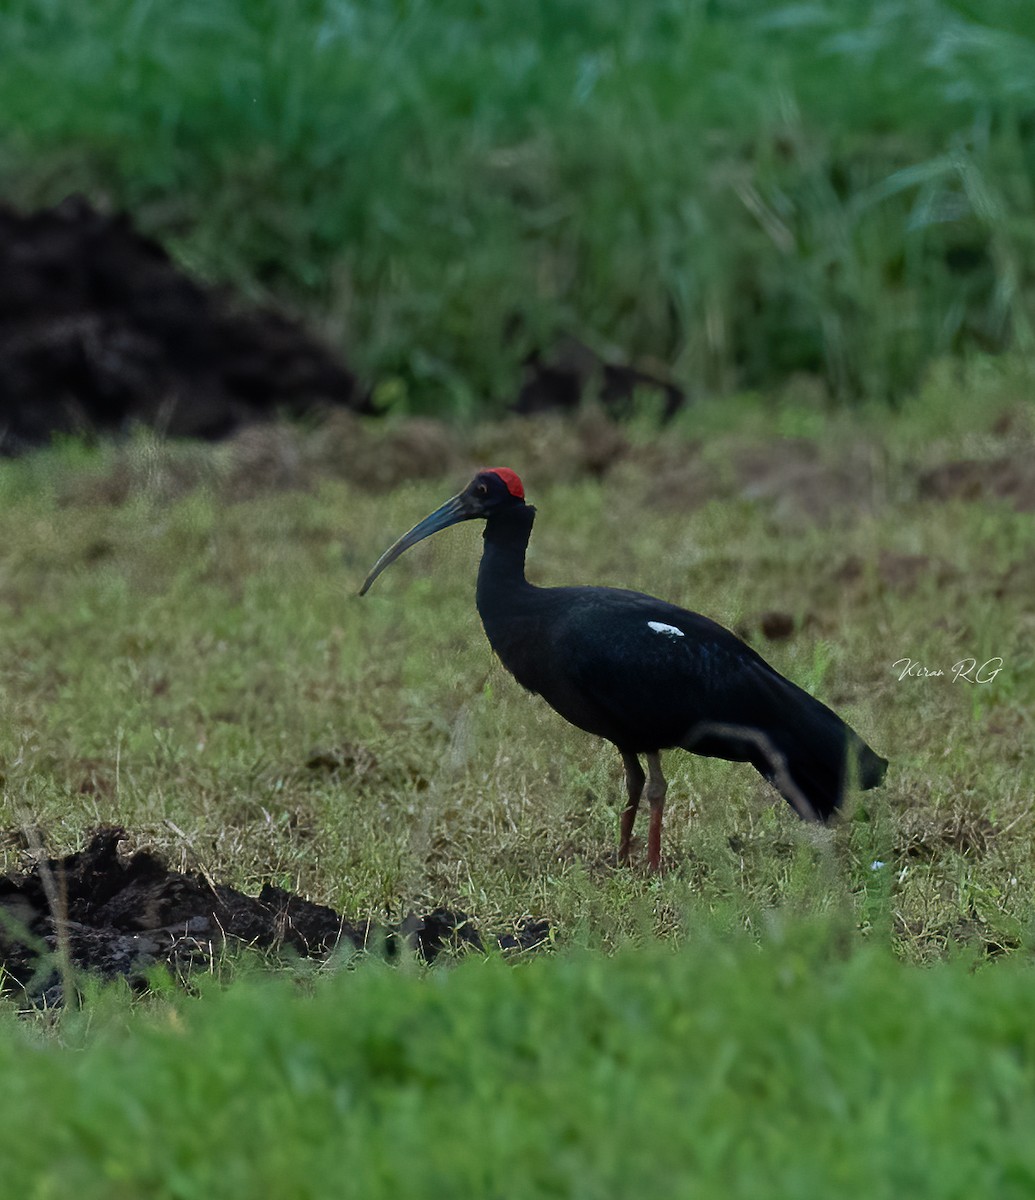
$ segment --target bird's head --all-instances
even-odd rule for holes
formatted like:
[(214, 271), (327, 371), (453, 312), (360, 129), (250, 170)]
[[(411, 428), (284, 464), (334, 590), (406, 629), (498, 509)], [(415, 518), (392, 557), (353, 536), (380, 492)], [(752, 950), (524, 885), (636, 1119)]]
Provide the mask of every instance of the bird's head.
[(365, 594), (379, 574), (411, 546), (441, 530), (463, 521), (478, 518), (486, 519), (501, 511), (525, 505), (523, 485), (518, 475), (511, 469), (504, 467), (482, 469), (476, 474), (466, 488), (419, 522), (384, 552), (371, 570), (360, 591), (361, 596)]

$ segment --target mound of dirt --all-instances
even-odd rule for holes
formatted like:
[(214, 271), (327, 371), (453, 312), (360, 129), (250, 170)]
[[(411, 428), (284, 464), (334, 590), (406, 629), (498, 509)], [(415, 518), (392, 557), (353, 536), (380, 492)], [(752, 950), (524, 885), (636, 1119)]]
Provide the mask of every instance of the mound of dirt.
[(238, 311), (225, 293), (203, 287), (179, 270), (158, 243), (136, 232), (126, 215), (103, 215), (77, 196), (53, 208), (25, 215), (0, 206), (0, 453), (12, 454), (49, 441), (53, 434), (119, 430), (134, 422), (154, 426), (174, 436), (220, 437), (279, 411), (295, 414), (329, 404), (367, 412), (370, 402), (352, 373), (328, 350), (283, 316), (267, 310)]
[[(165, 966), (181, 977), (206, 964), (227, 945), (250, 946), (271, 951), (287, 950), (305, 957), (325, 958), (340, 945), (380, 949), (391, 957), (405, 944), (430, 963), (446, 948), (485, 949), (480, 933), (463, 912), (439, 909), (424, 915), (412, 914), (396, 925), (377, 927), (368, 921), (350, 922), (333, 910), (268, 884), (254, 898), (199, 874), (174, 871), (147, 850), (125, 857), (118, 850), (126, 832), (116, 826), (97, 829), (84, 849), (64, 857), (38, 862), (23, 873), (0, 877), (0, 979), (7, 991), (17, 991), (34, 1003), (53, 1006), (63, 1001), (62, 946), (73, 971), (87, 971), (106, 978), (124, 977), (140, 985), (154, 966)], [(492, 939), (504, 950), (531, 949), (549, 939), (549, 923), (539, 920), (521, 924), (515, 931)]]
[[(23, 214), (0, 205), (0, 454), (14, 455), (49, 441), (56, 434), (117, 432), (139, 423), (177, 437), (221, 438), (278, 413), (293, 415), (336, 408), (369, 415), (374, 412), (370, 393), (332, 352), (283, 315), (265, 309), (244, 310), (223, 290), (205, 287), (178, 268), (161, 245), (136, 231), (128, 215), (102, 213), (75, 195), (54, 208)], [(525, 360), (521, 387), (510, 408), (518, 414), (573, 410), (591, 398), (614, 417), (627, 415), (646, 402), (667, 419), (684, 403), (684, 395), (664, 374), (606, 360), (576, 339), (563, 339), (547, 353), (533, 353)]]
[(566, 337), (559, 340), (547, 354), (537, 350), (524, 359), (521, 388), (510, 410), (519, 415), (533, 415), (555, 411), (577, 412), (585, 400), (592, 399), (610, 416), (619, 419), (634, 415), (638, 403), (647, 405), (662, 422), (671, 419), (686, 403), (686, 395), (659, 368), (650, 371), (618, 362), (608, 361), (576, 338)]

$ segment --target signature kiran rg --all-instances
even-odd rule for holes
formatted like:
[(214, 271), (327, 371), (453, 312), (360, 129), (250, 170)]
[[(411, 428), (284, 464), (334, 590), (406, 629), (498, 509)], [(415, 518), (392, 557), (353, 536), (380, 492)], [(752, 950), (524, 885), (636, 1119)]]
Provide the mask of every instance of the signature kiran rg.
[(977, 659), (972, 657), (963, 659), (954, 664), (948, 671), (938, 668), (930, 668), (915, 660), (907, 657), (901, 658), (892, 664), (892, 669), (899, 672), (898, 677), (900, 681), (909, 678), (926, 678), (947, 676), (954, 682), (964, 682), (976, 685), (987, 684), (993, 682), (1002, 669), (1004, 661), (1002, 657), (995, 656), (978, 665)]

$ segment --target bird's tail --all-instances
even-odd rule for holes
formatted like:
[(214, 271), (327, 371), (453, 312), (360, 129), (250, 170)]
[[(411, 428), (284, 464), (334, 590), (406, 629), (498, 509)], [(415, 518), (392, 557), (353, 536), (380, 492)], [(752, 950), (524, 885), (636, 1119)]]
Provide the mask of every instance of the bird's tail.
[(853, 786), (865, 789), (878, 786), (887, 769), (887, 760), (874, 752), (856, 733), (845, 725), (839, 748), (825, 752), (814, 745), (792, 745), (783, 757), (783, 764), (774, 770), (771, 763), (754, 764), (799, 814), (811, 820), (828, 821), (842, 804), (846, 788)]
[(727, 720), (698, 722), (678, 744), (694, 753), (751, 763), (778, 790), (802, 818), (826, 822), (842, 804), (847, 787), (870, 789), (881, 784), (889, 763), (869, 747), (861, 737), (832, 710), (757, 657), (750, 680), (750, 704), (726, 707)]
[(803, 819), (827, 821), (841, 805), (847, 787), (874, 788), (883, 780), (888, 762), (874, 752), (848, 725), (818, 701), (802, 691), (793, 714), (794, 724), (772, 721), (761, 724), (701, 722), (679, 745), (696, 753), (750, 763), (776, 788)]
[(889, 763), (869, 747), (858, 734), (824, 706), (820, 706), (828, 716), (826, 720), (818, 719), (805, 728), (775, 739), (777, 754), (755, 762), (757, 769), (772, 782), (798, 813), (807, 819), (827, 821), (842, 804), (846, 789), (853, 786), (865, 790), (879, 786), (885, 775)]

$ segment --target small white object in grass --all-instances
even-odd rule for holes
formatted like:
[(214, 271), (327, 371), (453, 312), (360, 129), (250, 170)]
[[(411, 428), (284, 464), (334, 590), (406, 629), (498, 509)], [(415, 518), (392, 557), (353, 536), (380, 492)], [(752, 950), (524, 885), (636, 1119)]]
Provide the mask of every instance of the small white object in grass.
[(672, 625), (657, 621), (648, 621), (647, 623), (650, 628), (656, 632), (664, 634), (670, 637), (685, 637), (684, 632), (678, 628)]
[(878, 860), (874, 860), (871, 864), (871, 871), (877, 871), (881, 869), (886, 865), (884, 861)]

